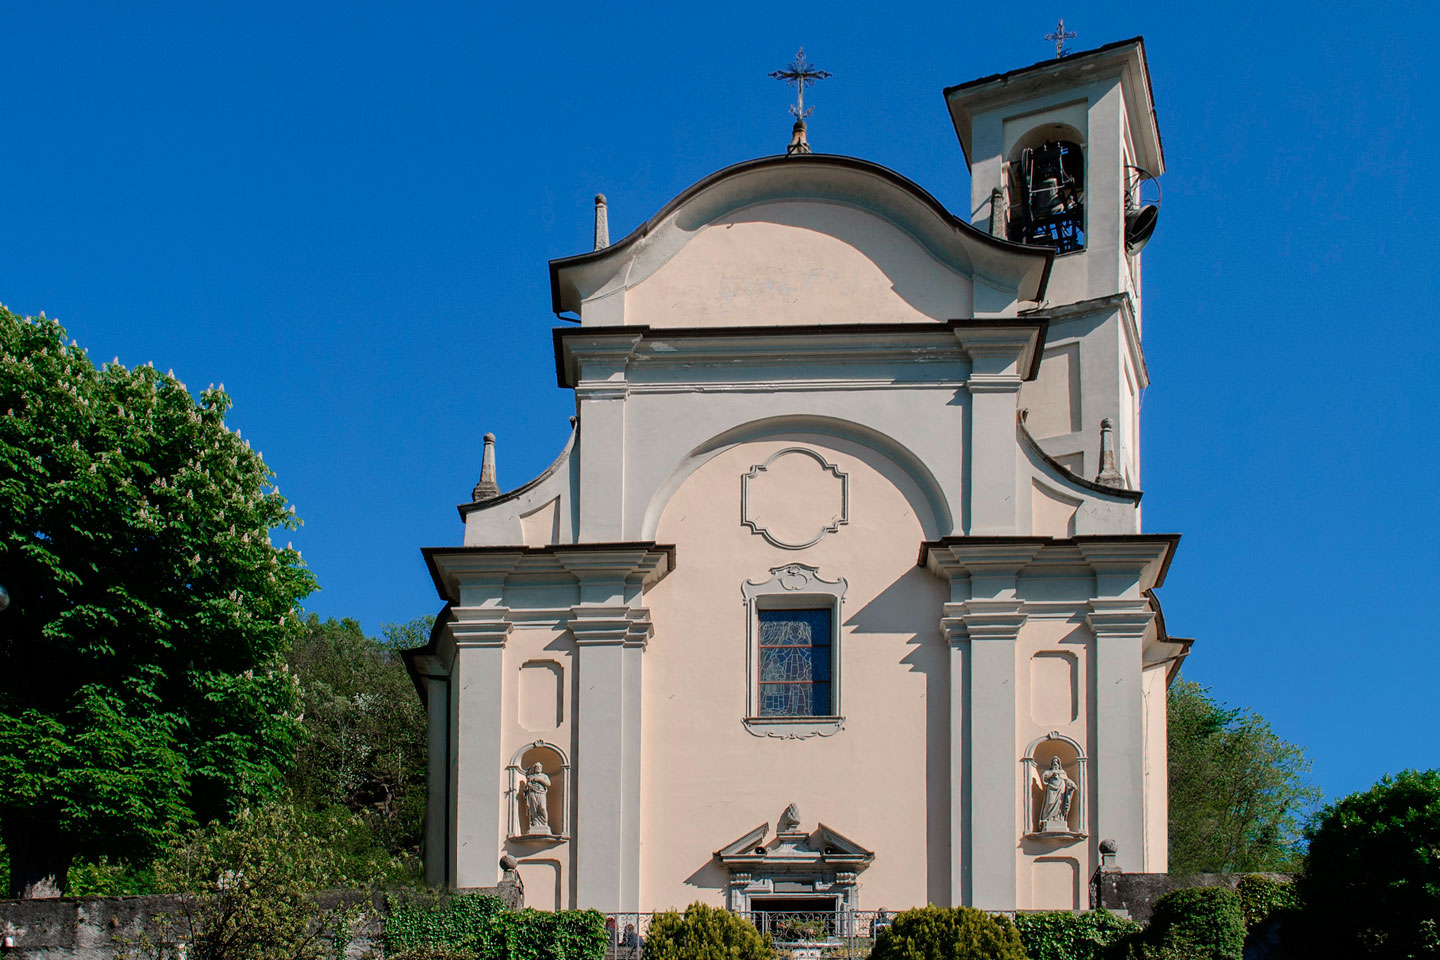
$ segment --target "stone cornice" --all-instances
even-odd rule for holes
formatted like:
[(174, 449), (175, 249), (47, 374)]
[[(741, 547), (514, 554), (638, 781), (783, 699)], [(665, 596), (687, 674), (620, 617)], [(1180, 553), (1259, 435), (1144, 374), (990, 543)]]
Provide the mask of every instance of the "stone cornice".
[(1176, 534), (1132, 534), (1079, 536), (1065, 539), (1028, 536), (1002, 536), (948, 537), (921, 544), (917, 564), (946, 579), (1002, 574), (1010, 569), (1021, 575), (1059, 575), (1079, 573), (1093, 575), (1126, 571), (1135, 575), (1141, 591), (1161, 586), (1179, 540)]
[(1155, 623), (1155, 613), (1148, 599), (1105, 599), (1097, 598), (1088, 602), (1091, 610), (1085, 621), (1099, 639), (1113, 638), (1118, 639), (1128, 638), (1142, 639)]
[(565, 544), (540, 547), (510, 546), (471, 546), (426, 548), (422, 550), (439, 596), (453, 603), (459, 603), (461, 585), (481, 585), (499, 587), (513, 578), (567, 579), (582, 583), (588, 580), (637, 580), (646, 588), (665, 576), (674, 567), (675, 547), (649, 541), (635, 542)]
[(604, 645), (619, 645), (644, 647), (653, 632), (653, 625), (647, 609), (618, 605), (581, 604), (572, 608), (570, 619), (566, 625), (579, 646)]
[(447, 626), (457, 648), (489, 646), (503, 646), (513, 628), (508, 608), (495, 606), (479, 607), (452, 606), (451, 611), (454, 618)]
[(1048, 305), (1029, 310), (1020, 311), (1019, 316), (1029, 318), (1043, 317), (1057, 324), (1073, 319), (1099, 315), (1111, 310), (1117, 311), (1124, 329), (1127, 348), (1139, 380), (1137, 386), (1142, 390), (1150, 384), (1148, 370), (1136, 316), (1134, 299), (1127, 289), (1114, 294), (1070, 303)]
[(974, 599), (966, 601), (944, 604), (944, 614), (940, 622), (942, 634), (948, 642), (968, 641), (1015, 641), (1028, 618), (1023, 601), (1009, 599)]
[[(554, 328), (553, 333), (558, 384), (563, 387), (614, 390), (620, 389), (611, 365), (619, 363), (644, 364), (648, 371), (674, 370), (673, 380), (692, 379), (694, 363), (732, 364), (740, 362), (759, 368), (778, 365), (788, 372), (781, 380), (793, 381), (796, 364), (808, 360), (830, 363), (839, 359), (851, 365), (869, 360), (893, 361), (899, 354), (911, 365), (1011, 357), (1009, 375), (1028, 380), (1036, 377), (1048, 323), (1044, 318), (963, 318), (933, 322), (918, 322), (686, 328), (633, 325)], [(606, 378), (598, 380), (580, 369), (599, 359), (604, 360)]]

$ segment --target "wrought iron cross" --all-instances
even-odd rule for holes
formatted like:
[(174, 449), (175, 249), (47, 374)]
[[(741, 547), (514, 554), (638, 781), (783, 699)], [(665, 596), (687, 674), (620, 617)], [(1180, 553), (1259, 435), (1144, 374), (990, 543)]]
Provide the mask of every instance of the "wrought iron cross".
[(1057, 60), (1066, 54), (1065, 45), (1065, 41), (1079, 36), (1076, 32), (1065, 30), (1063, 18), (1057, 21), (1057, 26), (1054, 32), (1046, 35), (1045, 40), (1055, 42)]
[(829, 72), (816, 69), (808, 63), (802, 46), (791, 64), (784, 68), (770, 73), (771, 77), (783, 80), (797, 88), (797, 104), (789, 108), (791, 113), (799, 120), (804, 120), (813, 111), (813, 107), (806, 109), (803, 102), (806, 87), (831, 76)]

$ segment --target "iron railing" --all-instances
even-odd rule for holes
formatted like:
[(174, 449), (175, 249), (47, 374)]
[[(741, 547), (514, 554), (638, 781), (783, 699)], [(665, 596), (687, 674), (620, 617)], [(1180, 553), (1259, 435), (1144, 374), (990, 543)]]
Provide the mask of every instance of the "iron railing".
[[(805, 912), (757, 910), (736, 913), (753, 923), (761, 933), (769, 938), (781, 960), (865, 960), (869, 955), (876, 936), (889, 924), (894, 915), (886, 910), (866, 911), (852, 910)], [(605, 916), (610, 937), (605, 960), (642, 960), (653, 913), (612, 913)]]

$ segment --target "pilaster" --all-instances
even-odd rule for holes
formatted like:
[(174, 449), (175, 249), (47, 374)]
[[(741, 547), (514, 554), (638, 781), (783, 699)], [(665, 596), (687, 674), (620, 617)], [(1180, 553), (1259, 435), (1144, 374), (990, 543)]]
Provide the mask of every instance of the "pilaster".
[(1116, 862), (1123, 871), (1138, 872), (1144, 870), (1144, 706), (1142, 692), (1143, 642), (1155, 619), (1147, 599), (1091, 599), (1086, 623), (1095, 635), (1094, 672), (1096, 736), (1094, 758), (1096, 797), (1094, 839), (1111, 839), (1117, 843)]
[(639, 334), (620, 337), (597, 337), (585, 343), (572, 343), (571, 347), (578, 374), (575, 387), (579, 434), (580, 478), (578, 542), (592, 543), (613, 542), (623, 539), (623, 516), (625, 429), (625, 401), (628, 395), (626, 371), (629, 358), (639, 338)]
[(450, 885), (455, 874), (455, 854), (449, 814), (453, 808), (452, 783), (454, 770), (450, 745), (451, 717), (451, 678), (447, 675), (425, 675), (427, 719), (427, 784), (425, 822), (425, 880), (428, 885), (438, 887)]
[(641, 758), (641, 694), (643, 649), (653, 629), (646, 610), (626, 605), (583, 603), (573, 608), (568, 626), (577, 644), (578, 697), (576, 707), (576, 777), (578, 801), (575, 836), (576, 906), (611, 912), (639, 910)]
[(1014, 910), (1017, 903), (1016, 846), (1019, 836), (1015, 797), (1016, 643), (1028, 616), (1017, 594), (1018, 575), (1043, 547), (1042, 541), (951, 538), (927, 548), (924, 563), (950, 582), (951, 601), (945, 605), (940, 625), (950, 651), (950, 903), (996, 910)]
[[(966, 837), (968, 849), (961, 852), (959, 890), (956, 884), (952, 858), (952, 901), (990, 910), (1014, 910), (1017, 902), (1016, 859), (1017, 828), (1015, 794), (1016, 641), (1027, 617), (1019, 600), (988, 598), (947, 604), (941, 626), (951, 645), (952, 837)], [(968, 746), (968, 757), (953, 757), (957, 741)], [(961, 689), (958, 731), (954, 710), (958, 685)], [(957, 795), (961, 799), (959, 816), (955, 815)]]
[(1015, 423), (1018, 395), (1025, 371), (1037, 346), (1031, 331), (1015, 329), (965, 330), (956, 333), (971, 361), (971, 372), (965, 386), (970, 394), (969, 455), (969, 534), (974, 535), (1014, 534), (1018, 528), (1016, 521), (1017, 452)]
[(452, 607), (455, 620), (447, 626), (457, 650), (451, 681), (451, 728), (454, 732), (449, 760), (453, 790), (450, 807), (454, 814), (453, 881), (457, 887), (493, 886), (501, 850), (503, 786), (501, 780), (504, 761), (501, 755), (503, 713), (504, 647), (512, 628), (507, 607)]

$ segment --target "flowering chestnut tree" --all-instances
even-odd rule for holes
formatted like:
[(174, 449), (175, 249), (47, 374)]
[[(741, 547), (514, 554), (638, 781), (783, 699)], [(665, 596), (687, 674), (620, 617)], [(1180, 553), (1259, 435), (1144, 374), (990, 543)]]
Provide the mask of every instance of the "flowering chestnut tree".
[(223, 422), (231, 401), (221, 388), (200, 392), (198, 403), (176, 378), (148, 366), (94, 365), (53, 319), (20, 318), (0, 306), (0, 580), (12, 599), (0, 616), (0, 833), (11, 860), (11, 896), (57, 895), (73, 857), (148, 858), (184, 828), (226, 816), (241, 802), (273, 793), (300, 735), (293, 678), (285, 669), (283, 654), (299, 625), (295, 605), (315, 587), (296, 550), (272, 546), (270, 532), (299, 524), (260, 456)]

